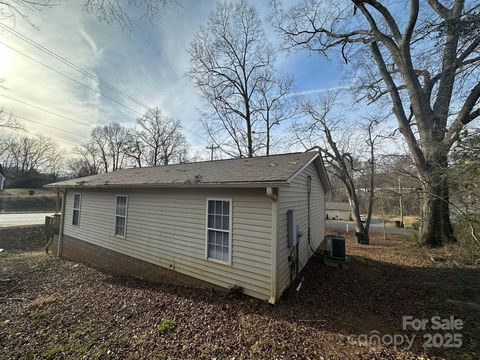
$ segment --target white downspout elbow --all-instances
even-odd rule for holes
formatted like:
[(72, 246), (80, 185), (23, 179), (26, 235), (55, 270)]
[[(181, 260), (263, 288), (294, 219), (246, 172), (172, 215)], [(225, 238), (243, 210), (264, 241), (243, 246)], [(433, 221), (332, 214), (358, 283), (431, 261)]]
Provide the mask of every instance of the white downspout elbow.
[(267, 197), (274, 201), (277, 201), (277, 196), (274, 192), (273, 188), (271, 186), (267, 186), (269, 187), (266, 187), (266, 193)]

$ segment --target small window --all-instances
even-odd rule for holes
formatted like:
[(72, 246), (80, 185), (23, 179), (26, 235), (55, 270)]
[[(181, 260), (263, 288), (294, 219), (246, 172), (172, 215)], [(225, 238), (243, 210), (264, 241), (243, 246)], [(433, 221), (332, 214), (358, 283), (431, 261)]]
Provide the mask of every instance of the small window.
[(125, 237), (126, 231), (127, 208), (127, 196), (121, 195), (117, 195), (116, 200), (116, 205), (115, 228), (115, 234), (116, 236)]
[(207, 241), (206, 257), (209, 259), (213, 259), (225, 262), (230, 262), (231, 238), (231, 200), (221, 199), (207, 199), (207, 236), (206, 243)]
[(80, 213), (81, 199), (81, 195), (79, 194), (74, 194), (73, 210), (72, 221), (72, 225), (79, 226), (80, 218)]

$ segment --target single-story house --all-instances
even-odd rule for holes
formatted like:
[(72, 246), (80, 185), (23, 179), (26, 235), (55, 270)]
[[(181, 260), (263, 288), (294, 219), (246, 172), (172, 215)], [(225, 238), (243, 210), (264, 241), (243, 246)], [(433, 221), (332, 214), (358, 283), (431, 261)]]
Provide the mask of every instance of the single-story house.
[(335, 220), (342, 220), (349, 221), (353, 219), (352, 212), (352, 208), (348, 202), (326, 202), (326, 219)]
[(145, 277), (153, 272), (161, 279), (165, 274), (175, 272), (223, 287), (241, 287), (246, 294), (275, 303), (325, 238), (325, 193), (330, 190), (330, 184), (319, 152), (305, 152), (260, 157), (210, 161), (154, 167), (128, 169), (49, 184), (48, 187), (64, 191), (58, 248), (58, 255), (100, 267), (107, 266), (140, 277)]

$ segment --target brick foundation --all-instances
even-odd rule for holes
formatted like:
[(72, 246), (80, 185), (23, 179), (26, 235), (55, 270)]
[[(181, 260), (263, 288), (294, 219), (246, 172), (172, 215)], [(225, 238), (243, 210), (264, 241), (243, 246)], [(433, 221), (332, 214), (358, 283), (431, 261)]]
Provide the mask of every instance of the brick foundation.
[[(158, 282), (202, 288), (214, 288), (218, 290), (225, 291), (225, 289), (203, 281), (154, 264), (137, 259), (105, 248), (65, 235), (63, 236), (63, 252), (62, 257), (82, 263), (109, 273), (124, 276), (129, 276), (152, 282)], [(56, 251), (56, 244), (52, 250)]]

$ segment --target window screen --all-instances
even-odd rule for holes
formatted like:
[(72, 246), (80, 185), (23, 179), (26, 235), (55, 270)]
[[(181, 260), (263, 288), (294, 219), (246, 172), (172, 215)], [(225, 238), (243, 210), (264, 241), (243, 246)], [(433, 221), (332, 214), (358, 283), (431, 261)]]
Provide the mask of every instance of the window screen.
[(231, 231), (230, 226), (230, 216), (231, 200), (208, 200), (207, 219), (208, 217), (207, 230), (207, 257), (209, 258), (227, 262), (229, 260)]
[(80, 211), (81, 195), (79, 194), (74, 194), (73, 212), (72, 217), (72, 225), (74, 225), (79, 226), (80, 216)]
[(124, 237), (126, 232), (126, 227), (127, 205), (127, 196), (123, 196), (119, 195), (116, 198), (116, 205), (115, 228), (115, 235), (118, 236)]

